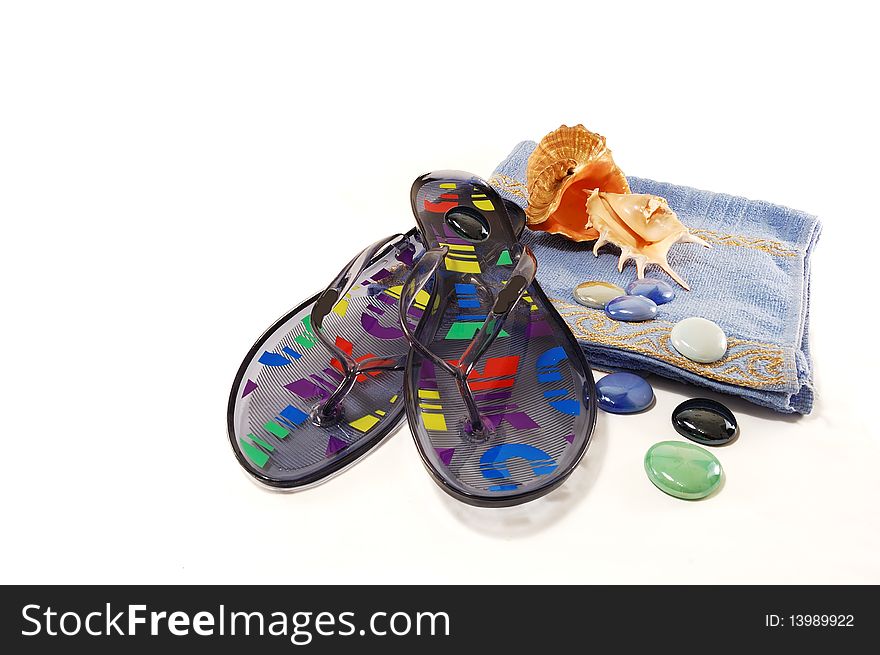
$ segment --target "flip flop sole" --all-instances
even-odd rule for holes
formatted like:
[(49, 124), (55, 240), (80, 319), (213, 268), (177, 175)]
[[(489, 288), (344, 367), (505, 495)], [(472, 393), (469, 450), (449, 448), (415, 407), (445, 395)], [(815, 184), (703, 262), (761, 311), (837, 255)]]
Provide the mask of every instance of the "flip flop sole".
[[(389, 370), (362, 374), (342, 403), (344, 415), (333, 427), (318, 427), (310, 415), (316, 404), (329, 395), (342, 379), (341, 366), (314, 335), (310, 319), (317, 294), (280, 318), (254, 343), (237, 372), (228, 401), (227, 427), (230, 444), (241, 466), (258, 482), (274, 489), (299, 489), (320, 483), (360, 459), (400, 424), (403, 417), (403, 370)], [(335, 336), (336, 345), (360, 360), (368, 357), (393, 358), (407, 352), (408, 344), (399, 326), (398, 300), (400, 289), (414, 263), (424, 250), (414, 230), (405, 236), (412, 249), (402, 253), (393, 248), (376, 256), (347, 296), (339, 300), (325, 320), (323, 333)], [(415, 308), (410, 319), (417, 320), (423, 312)]]
[[(495, 432), (477, 439), (468, 434), (469, 414), (453, 377), (413, 349), (407, 364), (406, 396), (407, 413), (419, 452), (428, 470), (445, 491), (467, 503), (482, 506), (507, 506), (534, 500), (559, 486), (572, 472), (587, 450), (596, 420), (595, 388), (589, 365), (567, 327), (535, 281), (505, 320), (502, 331), (467, 378), (481, 412), (492, 424)], [(447, 246), (450, 250), (437, 276), (432, 294), (437, 305), (418, 325), (415, 337), (447, 362), (460, 359), (515, 265), (509, 253), (516, 240), (511, 231), (499, 229), (504, 219), (500, 200), (485, 182), (466, 173), (444, 172), (421, 177), (413, 187), (413, 204), (427, 247)], [(462, 237), (446, 221), (452, 211), (461, 206), (477, 211), (496, 234), (479, 243)]]

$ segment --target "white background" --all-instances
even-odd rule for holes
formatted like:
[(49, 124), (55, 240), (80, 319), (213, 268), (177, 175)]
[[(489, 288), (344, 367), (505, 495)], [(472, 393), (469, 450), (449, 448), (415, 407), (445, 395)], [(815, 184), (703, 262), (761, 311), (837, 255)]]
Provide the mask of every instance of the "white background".
[[(3, 2), (0, 12), (0, 220), (2, 224), (2, 433), (0, 582), (473, 582), (880, 582), (880, 437), (877, 432), (878, 331), (876, 317), (878, 127), (876, 15), (868, 3), (714, 4), (511, 2), (350, 3), (154, 2)], [(564, 487), (538, 502), (504, 510), (474, 509), (446, 497), (425, 473), (406, 427), (349, 472), (314, 490), (286, 496), (261, 490), (237, 467), (224, 430), (227, 395), (240, 360), (265, 326), (326, 283), (364, 244), (412, 225), (407, 192), (414, 176), (436, 168), (461, 168), (487, 176), (518, 140), (539, 137), (563, 123), (581, 122), (605, 135), (625, 173), (788, 204), (822, 216), (826, 228), (815, 254), (812, 325), (818, 393), (813, 415), (788, 419), (731, 399), (743, 431), (737, 443), (718, 452), (727, 473), (726, 487), (705, 502), (685, 503), (659, 493), (643, 474), (642, 455), (653, 442), (675, 436), (668, 415), (680, 400), (700, 391), (654, 379), (658, 405), (644, 416), (601, 416), (591, 451)]]

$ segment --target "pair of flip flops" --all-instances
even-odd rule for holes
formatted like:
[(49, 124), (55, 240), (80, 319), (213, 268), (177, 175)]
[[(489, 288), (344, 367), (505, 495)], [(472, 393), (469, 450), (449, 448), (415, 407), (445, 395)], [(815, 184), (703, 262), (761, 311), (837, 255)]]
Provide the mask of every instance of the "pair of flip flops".
[(436, 482), (456, 499), (478, 506), (510, 506), (538, 498), (563, 483), (584, 455), (593, 431), (597, 411), (592, 373), (574, 337), (535, 281), (536, 261), (531, 251), (517, 240), (526, 220), (520, 207), (502, 200), (484, 180), (464, 172), (440, 171), (419, 177), (412, 186), (411, 200), (418, 228), (374, 243), (352, 259), (326, 290), (300, 305), (274, 323), (249, 351), (235, 378), (228, 405), (228, 435), (238, 461), (257, 481), (276, 489), (298, 489), (317, 484), (359, 460), (407, 418), (423, 462)]

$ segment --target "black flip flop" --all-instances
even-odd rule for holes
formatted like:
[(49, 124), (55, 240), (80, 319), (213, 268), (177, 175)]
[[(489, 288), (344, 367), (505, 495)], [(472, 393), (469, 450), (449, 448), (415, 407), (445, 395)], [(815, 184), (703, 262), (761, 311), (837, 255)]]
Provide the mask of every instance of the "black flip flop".
[(530, 249), (519, 243), (504, 202), (484, 180), (465, 172), (442, 171), (421, 176), (412, 186), (411, 203), (427, 251), (415, 265), (402, 290), (399, 315), (405, 316), (427, 289), (432, 296), (415, 330), (403, 319), (401, 325), (412, 346), (406, 367), (405, 395), (407, 414), (419, 452), (430, 473), (445, 491), (464, 502), (481, 506), (509, 506), (533, 500), (556, 488), (571, 474), (588, 447), (598, 413), (592, 372), (573, 335), (535, 281), (536, 263)]

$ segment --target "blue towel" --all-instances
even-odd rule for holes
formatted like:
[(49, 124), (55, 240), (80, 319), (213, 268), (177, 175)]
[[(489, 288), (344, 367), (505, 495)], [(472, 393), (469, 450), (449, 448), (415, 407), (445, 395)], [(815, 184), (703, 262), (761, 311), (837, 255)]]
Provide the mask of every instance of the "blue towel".
[[(538, 280), (582, 345), (591, 363), (599, 368), (639, 370), (733, 395), (783, 413), (809, 414), (813, 403), (813, 379), (808, 337), (810, 257), (822, 227), (813, 215), (772, 204), (629, 176), (632, 192), (662, 195), (690, 231), (712, 244), (711, 250), (695, 244), (676, 244), (669, 252), (670, 267), (690, 283), (691, 292), (684, 291), (656, 266), (649, 266), (645, 276), (664, 278), (676, 288), (676, 299), (660, 306), (655, 320), (642, 323), (615, 322), (602, 312), (575, 303), (571, 292), (576, 285), (587, 280), (604, 280), (624, 287), (637, 276), (632, 260), (618, 273), (618, 249), (611, 245), (602, 246), (597, 259), (591, 252), (593, 243), (575, 243), (560, 236), (527, 230), (522, 239), (534, 250), (539, 263)], [(722, 360), (709, 364), (696, 363), (679, 355), (670, 343), (670, 330), (678, 320), (698, 315), (718, 323), (728, 336), (729, 349)], [(497, 168), (488, 182), (504, 197), (526, 207), (526, 162), (536, 143), (521, 142)]]

